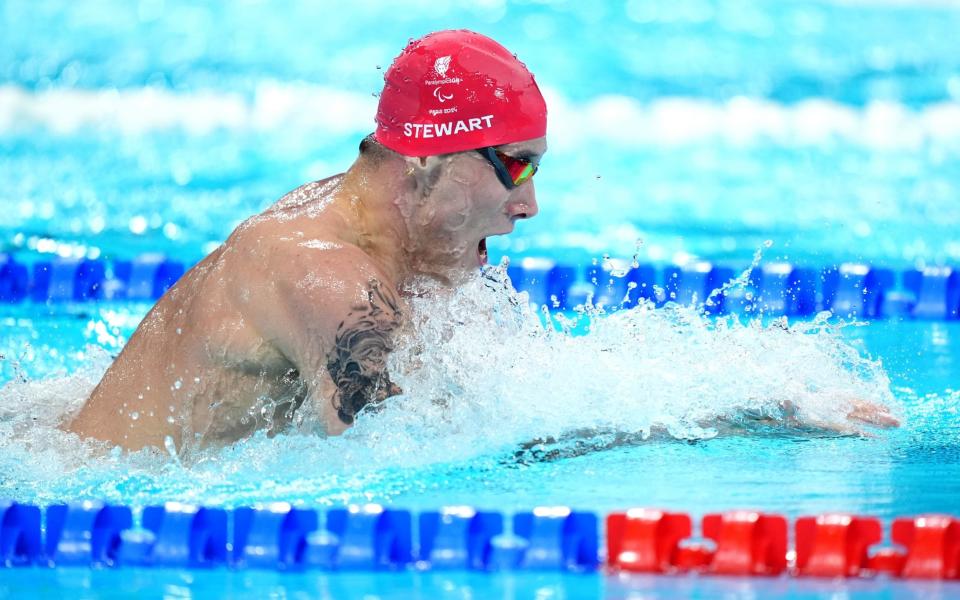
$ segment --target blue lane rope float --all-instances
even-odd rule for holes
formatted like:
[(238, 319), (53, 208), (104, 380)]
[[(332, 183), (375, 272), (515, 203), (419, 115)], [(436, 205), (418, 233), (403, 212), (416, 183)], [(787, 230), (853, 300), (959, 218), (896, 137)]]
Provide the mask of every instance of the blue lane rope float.
[[(846, 263), (819, 268), (779, 262), (762, 264), (751, 270), (745, 286), (732, 288), (710, 298), (704, 309), (711, 314), (738, 314), (761, 313), (767, 316), (809, 316), (826, 309), (841, 317), (952, 320), (960, 319), (960, 269), (948, 266), (928, 267), (900, 271), (858, 263)], [(589, 299), (596, 305), (629, 307), (642, 298), (659, 306), (671, 301), (681, 304), (701, 302), (742, 270), (704, 260), (661, 268), (642, 264), (616, 273), (598, 264), (581, 267), (559, 264), (547, 258), (525, 258), (508, 267), (508, 274), (517, 290), (528, 292), (531, 302), (559, 309), (571, 309)], [(161, 297), (184, 273), (188, 265), (158, 254), (145, 254), (130, 260), (110, 261), (68, 258), (34, 261), (30, 266), (7, 254), (0, 254), (0, 303), (20, 303), (29, 299), (39, 303), (103, 301), (152, 301)]]
[(375, 571), (422, 570), (616, 572), (758, 576), (871, 577), (883, 574), (891, 577), (960, 580), (960, 519), (947, 515), (925, 515), (893, 519), (885, 547), (883, 525), (876, 517), (839, 513), (798, 517), (793, 523), (793, 546), (788, 545), (789, 521), (782, 515), (743, 510), (703, 515), (697, 532), (690, 515), (653, 509), (635, 509), (607, 514), (602, 521), (596, 513), (560, 507), (542, 507), (509, 515), (463, 507), (448, 507), (414, 514), (410, 511), (373, 505), (316, 510), (281, 502), (229, 510), (173, 502), (141, 509), (90, 501), (51, 505), (46, 508), (0, 500), (0, 568), (52, 568), (61, 566), (107, 568), (267, 569), (283, 571)]

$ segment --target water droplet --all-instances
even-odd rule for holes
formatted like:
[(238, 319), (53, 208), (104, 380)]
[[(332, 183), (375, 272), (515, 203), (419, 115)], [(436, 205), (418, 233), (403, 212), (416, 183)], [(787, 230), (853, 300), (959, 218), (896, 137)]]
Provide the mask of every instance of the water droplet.
[(174, 383), (173, 387), (177, 390), (180, 390), (182, 387), (182, 381), (181, 379), (177, 379)]
[(138, 420), (140, 415), (139, 416), (139, 412), (135, 411), (132, 411), (130, 415), (132, 420)]
[(164, 446), (167, 451), (172, 458), (177, 459), (177, 452), (175, 444), (172, 437), (168, 435), (164, 439)]
[(181, 335), (182, 334), (182, 330), (179, 326), (177, 329), (176, 327), (176, 333), (177, 335)]
[(139, 393), (138, 395), (138, 399), (141, 400), (143, 400), (144, 397), (142, 393)]
[(773, 241), (768, 239), (763, 242), (763, 246), (766, 248), (768, 248), (772, 247), (773, 243)]
[(168, 416), (166, 420), (168, 424), (174, 424), (175, 422), (175, 418), (172, 416)]

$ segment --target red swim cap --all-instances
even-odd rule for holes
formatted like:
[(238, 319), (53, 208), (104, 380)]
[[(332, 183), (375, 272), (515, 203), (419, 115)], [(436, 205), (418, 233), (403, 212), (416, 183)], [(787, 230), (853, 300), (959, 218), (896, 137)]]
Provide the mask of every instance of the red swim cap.
[(469, 30), (447, 30), (429, 34), (408, 44), (385, 73), (385, 85), (379, 100), (375, 137), (381, 144), (403, 155), (419, 157), (444, 154), (534, 139), (546, 135), (546, 105), (532, 75), (514, 55), (492, 39)]

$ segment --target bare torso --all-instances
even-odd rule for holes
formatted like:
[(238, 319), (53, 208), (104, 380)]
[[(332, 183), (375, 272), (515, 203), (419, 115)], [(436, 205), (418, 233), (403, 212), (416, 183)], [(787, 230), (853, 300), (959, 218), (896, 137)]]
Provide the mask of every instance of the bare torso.
[[(335, 361), (348, 314), (363, 313), (371, 282), (384, 288), (388, 303), (396, 309), (395, 283), (345, 233), (341, 216), (329, 207), (340, 185), (340, 176), (299, 187), (264, 212), (243, 223), (222, 246), (189, 271), (151, 310), (68, 429), (134, 450), (149, 445), (162, 447), (168, 435), (179, 450), (186, 445), (219, 445), (240, 439), (261, 428), (272, 434), (289, 426), (291, 421), (308, 418), (330, 433), (339, 433), (348, 425), (357, 407), (342, 407), (343, 398), (337, 398), (338, 386), (347, 387), (337, 373), (347, 368)], [(394, 314), (388, 314), (385, 329), (389, 331)]]

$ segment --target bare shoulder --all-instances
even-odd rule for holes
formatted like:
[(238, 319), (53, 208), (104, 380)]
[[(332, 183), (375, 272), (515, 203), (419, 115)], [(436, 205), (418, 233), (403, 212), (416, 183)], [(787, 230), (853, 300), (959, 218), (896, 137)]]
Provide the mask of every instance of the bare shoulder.
[(324, 179), (304, 184), (287, 193), (263, 213), (264, 217), (281, 218), (285, 215), (296, 216), (306, 213), (316, 213), (323, 210), (326, 201), (333, 197), (340, 187), (342, 180), (342, 175), (336, 175)]
[(333, 308), (348, 308), (367, 301), (372, 289), (376, 288), (394, 297), (394, 284), (368, 254), (356, 246), (331, 237), (320, 236), (289, 242), (277, 249), (272, 274), (278, 293), (296, 304), (304, 304), (315, 307), (321, 304)]
[(246, 264), (237, 266), (236, 272), (244, 275), (233, 279), (230, 294), (266, 338), (286, 347), (316, 349), (322, 343), (328, 350), (333, 347), (338, 328), (351, 319), (363, 319), (365, 315), (375, 319), (399, 318), (400, 302), (395, 285), (367, 254), (357, 247), (329, 235), (306, 234), (298, 235), (298, 230), (270, 231), (262, 229), (235, 251)]

